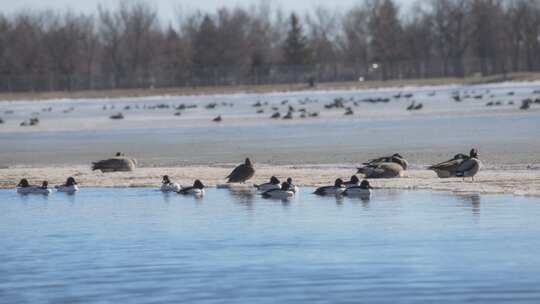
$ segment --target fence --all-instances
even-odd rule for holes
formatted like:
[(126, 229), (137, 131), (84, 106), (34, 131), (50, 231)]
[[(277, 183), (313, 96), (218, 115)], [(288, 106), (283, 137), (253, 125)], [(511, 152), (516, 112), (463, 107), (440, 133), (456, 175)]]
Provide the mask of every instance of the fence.
[(320, 82), (355, 81), (360, 79), (372, 80), (435, 78), (452, 76), (459, 77), (481, 74), (485, 76), (493, 74), (502, 74), (512, 72), (523, 72), (540, 71), (540, 61), (533, 64), (512, 65), (511, 58), (495, 61), (486, 59), (470, 58), (467, 59), (451, 59), (447, 60), (435, 59), (419, 61), (373, 62), (366, 64), (342, 63), (331, 63), (308, 65), (270, 65), (254, 67), (246, 66), (218, 66), (206, 67), (193, 65), (179, 68), (161, 67), (152, 67), (147, 71), (134, 73), (96, 72), (62, 74), (54, 71), (38, 72), (27, 74), (5, 73), (0, 74), (0, 92), (71, 91), (140, 88), (192, 87), (201, 86), (300, 83), (312, 80)]

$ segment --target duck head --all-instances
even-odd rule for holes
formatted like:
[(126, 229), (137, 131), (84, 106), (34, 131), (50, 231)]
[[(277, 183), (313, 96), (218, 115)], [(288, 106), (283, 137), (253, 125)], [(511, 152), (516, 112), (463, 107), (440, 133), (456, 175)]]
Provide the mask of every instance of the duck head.
[(393, 157), (399, 158), (403, 159), (403, 158), (399, 153), (395, 153), (394, 155), (393, 153)]
[(77, 184), (77, 183), (73, 177), (69, 177), (66, 182), (66, 186), (72, 186)]
[(195, 180), (194, 185), (193, 183), (193, 187), (197, 189), (201, 189), (201, 190), (205, 188), (204, 184), (199, 180)]
[(170, 182), (169, 176), (168, 175), (164, 175), (162, 179), (162, 183), (165, 184), (169, 184)]
[(44, 189), (47, 189), (48, 187), (48, 181), (43, 181), (42, 186), (40, 186)]
[(360, 185), (361, 188), (364, 189), (373, 189), (373, 188), (370, 184), (368, 180), (363, 180)]
[(270, 183), (274, 185), (276, 185), (280, 184), (280, 182), (278, 178), (274, 176), (273, 175), (270, 179)]
[(350, 181), (350, 183), (354, 183), (355, 184), (359, 183), (359, 179), (356, 175), (352, 175), (354, 176), (351, 176)]
[(343, 184), (343, 180), (339, 178), (335, 180), (335, 182), (334, 186), (337, 187), (341, 187)]
[(114, 155), (117, 157), (121, 157), (124, 156), (122, 152), (118, 152)]
[(474, 149), (474, 148), (470, 150), (470, 155), (469, 153), (470, 158), (478, 158), (478, 153), (477, 149)]
[(290, 177), (288, 178), (287, 179), (287, 183), (290, 185), (294, 184), (293, 183), (292, 178)]
[(23, 178), (23, 180), (22, 178), (17, 186), (18, 187), (29, 187), (29, 183), (27, 179), (25, 178)]
[(252, 165), (250, 158), (246, 158), (245, 161), (245, 165), (251, 167)]

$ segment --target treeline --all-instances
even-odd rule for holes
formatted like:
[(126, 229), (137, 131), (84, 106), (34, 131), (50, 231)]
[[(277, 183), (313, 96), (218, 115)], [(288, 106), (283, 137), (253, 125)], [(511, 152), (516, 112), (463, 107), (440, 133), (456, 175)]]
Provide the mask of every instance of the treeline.
[(0, 15), (0, 91), (72, 90), (87, 89), (277, 83), (307, 81), (335, 81), (365, 79), (419, 78), (453, 76), (460, 77), (475, 74), (489, 75), (519, 71), (540, 71), (540, 0), (424, 0), (404, 11), (392, 0), (366, 0), (349, 10), (341, 13), (318, 7), (307, 15), (290, 14), (263, 4), (247, 8), (221, 8), (212, 13), (196, 12), (181, 16), (177, 25), (168, 25), (159, 19), (156, 8), (148, 2), (138, 1), (123, 2), (114, 9), (99, 8), (96, 14), (78, 14), (71, 12), (20, 12), (11, 16)]

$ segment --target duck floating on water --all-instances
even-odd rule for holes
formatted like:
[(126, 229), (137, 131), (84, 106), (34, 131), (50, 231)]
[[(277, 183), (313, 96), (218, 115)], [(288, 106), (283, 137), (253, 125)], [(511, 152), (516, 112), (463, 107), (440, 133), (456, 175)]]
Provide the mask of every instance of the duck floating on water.
[(289, 189), (295, 193), (298, 193), (299, 192), (299, 188), (294, 184), (292, 179), (290, 176), (288, 179), (287, 177), (287, 182), (289, 186)]
[(348, 187), (343, 193), (343, 195), (348, 196), (367, 196), (371, 195), (371, 189), (373, 189), (368, 180), (363, 180), (358, 186)]
[(270, 179), (270, 181), (266, 183), (258, 185), (254, 185), (255, 188), (260, 191), (265, 192), (271, 190), (277, 189), (281, 189), (281, 185), (279, 180), (277, 177), (273, 176)]
[(336, 178), (334, 185), (332, 186), (326, 186), (320, 187), (315, 190), (314, 194), (322, 196), (327, 195), (340, 195), (346, 188), (343, 183), (342, 179), (338, 178), (337, 180)]
[(74, 193), (78, 191), (79, 191), (78, 183), (76, 181), (73, 177), (68, 177), (68, 178), (64, 184), (55, 186), (55, 189), (59, 192), (70, 193)]
[(283, 182), (280, 188), (271, 189), (271, 190), (266, 191), (261, 195), (265, 198), (286, 199), (294, 197), (295, 193), (290, 187), (289, 183), (287, 182)]
[(164, 175), (162, 179), (162, 184), (160, 190), (163, 192), (177, 192), (181, 190), (182, 189), (180, 185), (177, 183), (171, 181), (168, 175)]
[(17, 186), (17, 193), (22, 194), (35, 194), (48, 195), (52, 193), (52, 189), (48, 188), (48, 182), (44, 180), (41, 186), (30, 185), (27, 179), (23, 178), (21, 180)]
[(186, 195), (203, 196), (205, 193), (204, 189), (205, 187), (203, 183), (199, 180), (195, 180), (193, 186), (183, 188), (178, 191), (178, 194)]
[(244, 164), (242, 164), (236, 167), (226, 178), (228, 179), (227, 183), (243, 183), (251, 178), (252, 178), (255, 173), (255, 171), (251, 162), (249, 158), (246, 158)]
[(359, 178), (355, 175), (351, 176), (350, 180), (346, 182), (344, 182), (345, 187), (348, 188), (357, 186), (361, 183), (360, 182)]

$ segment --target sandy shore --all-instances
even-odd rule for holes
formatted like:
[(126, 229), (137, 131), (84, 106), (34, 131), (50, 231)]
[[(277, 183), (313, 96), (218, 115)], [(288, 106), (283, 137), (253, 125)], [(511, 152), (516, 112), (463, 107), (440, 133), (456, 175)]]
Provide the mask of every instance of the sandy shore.
[[(224, 178), (230, 171), (233, 165), (166, 167), (138, 168), (134, 172), (110, 173), (92, 172), (87, 166), (67, 167), (18, 168), (0, 169), (0, 188), (13, 188), (21, 178), (26, 177), (33, 183), (48, 180), (53, 185), (62, 183), (68, 176), (74, 176), (80, 183), (84, 187), (159, 187), (162, 174), (167, 174), (174, 180), (184, 185), (190, 184), (194, 179), (199, 178), (208, 186), (214, 187), (225, 182)], [(434, 172), (426, 170), (408, 170), (403, 178), (371, 180), (374, 187), (384, 189), (394, 189), (448, 191), (459, 193), (499, 194), (508, 194), (532, 196), (540, 196), (540, 168), (501, 170), (483, 170), (478, 174), (475, 182), (463, 181), (459, 178), (441, 179), (437, 178)], [(353, 165), (274, 166), (258, 165), (255, 178), (250, 183), (258, 183), (266, 181), (270, 175), (275, 175), (281, 178), (292, 177), (299, 186), (317, 186), (329, 184), (337, 177), (348, 178), (355, 172)]]

